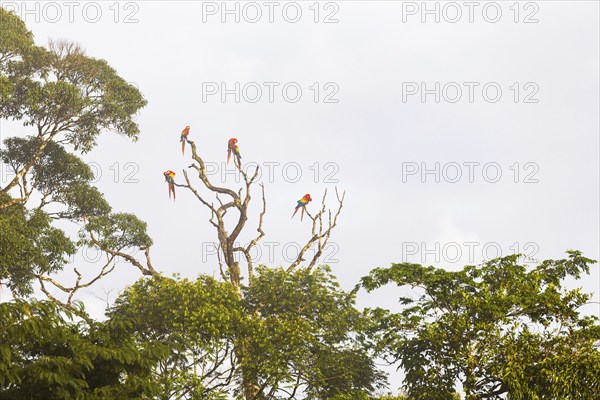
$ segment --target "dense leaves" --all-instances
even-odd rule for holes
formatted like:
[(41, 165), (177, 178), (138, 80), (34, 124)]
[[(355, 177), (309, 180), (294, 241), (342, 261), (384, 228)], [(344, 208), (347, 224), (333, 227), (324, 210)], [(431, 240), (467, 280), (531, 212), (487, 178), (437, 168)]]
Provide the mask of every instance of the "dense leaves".
[[(122, 213), (111, 214), (111, 208), (101, 192), (92, 185), (94, 177), (92, 170), (74, 151), (87, 152), (93, 148), (100, 133), (104, 131), (113, 131), (136, 140), (140, 131), (134, 119), (146, 102), (140, 92), (121, 77), (104, 61), (90, 57), (76, 44), (63, 41), (51, 41), (47, 48), (34, 44), (33, 36), (17, 16), (0, 8), (0, 118), (20, 121), (29, 131), (27, 137), (9, 137), (4, 140), (0, 155), (7, 183), (0, 191), (0, 227), (2, 250), (0, 257), (0, 282), (10, 288), (13, 295), (19, 296), (31, 293), (33, 281), (54, 282), (48, 275), (62, 269), (80, 246), (96, 247), (107, 254), (109, 262), (114, 261), (117, 253), (126, 250), (148, 250), (152, 243), (146, 232), (146, 225), (132, 214)], [(80, 225), (90, 220), (89, 228), (76, 240), (69, 239), (66, 221)], [(54, 285), (68, 294), (69, 302), (74, 291), (87, 283), (78, 280), (77, 285)], [(103, 268), (96, 276), (101, 277), (109, 269)], [(147, 274), (153, 270), (140, 268)], [(64, 223), (55, 224), (58, 219)]]
[(201, 276), (194, 281), (158, 277), (139, 281), (122, 294), (108, 313), (111, 320), (131, 322), (131, 335), (140, 346), (151, 349), (158, 343), (169, 348), (169, 354), (155, 367), (155, 381), (160, 385), (163, 396), (198, 398), (227, 398), (241, 390), (241, 371), (255, 375), (261, 385), (260, 399), (290, 398), (328, 399), (333, 398), (361, 398), (371, 392), (384, 377), (376, 369), (367, 348), (360, 342), (358, 332), (363, 321), (359, 312), (353, 307), (354, 298), (341, 290), (327, 269), (305, 270), (289, 273), (279, 269), (273, 270), (261, 268), (252, 286), (244, 288), (245, 295), (243, 301), (228, 282), (219, 282), (208, 276)]
[(270, 269), (261, 267), (251, 286), (245, 289), (245, 299), (249, 326), (246, 330), (253, 333), (248, 339), (249, 354), (247, 368), (254, 372), (265, 392), (277, 398), (289, 398), (284, 391), (297, 393), (298, 398), (333, 398), (340, 395), (359, 396), (372, 392), (384, 377), (375, 367), (366, 343), (361, 335), (364, 322), (362, 316), (354, 307), (354, 295), (342, 291), (326, 266), (315, 270), (299, 269), (289, 273), (282, 269)]
[[(63, 146), (51, 141), (46, 146), (41, 155), (33, 165), (30, 170), (28, 183), (38, 191), (41, 197), (40, 208), (51, 204), (55, 206), (59, 204), (66, 206), (66, 208), (53, 207), (49, 214), (56, 218), (75, 220), (80, 220), (84, 215), (90, 217), (109, 213), (111, 208), (97, 188), (91, 186), (90, 181), (94, 180), (94, 175), (90, 167), (78, 157), (66, 151)], [(0, 151), (0, 159), (16, 174), (33, 159), (40, 145), (40, 139), (36, 137), (23, 138), (14, 137), (4, 140), (5, 148)]]
[[(59, 270), (68, 262), (70, 256), (74, 254), (76, 250), (75, 244), (60, 229), (53, 227), (47, 214), (37, 209), (30, 211), (19, 204), (0, 210), (0, 271), (0, 281), (5, 281), (7, 286), (17, 295), (30, 294), (32, 290), (31, 282), (38, 274), (52, 272)], [(0, 194), (0, 201), (6, 201), (8, 195)]]
[(564, 290), (561, 285), (566, 277), (579, 278), (595, 262), (582, 256), (579, 252), (571, 251), (566, 259), (544, 261), (533, 267), (520, 264), (516, 255), (490, 261), (480, 266), (468, 266), (458, 272), (406, 263), (396, 264), (389, 268), (375, 270), (362, 280), (362, 286), (371, 291), (389, 283), (417, 288), (418, 298), (402, 297), (403, 310), (398, 314), (379, 309), (370, 311), (379, 322), (380, 346), (394, 360), (398, 360), (406, 373), (406, 388), (411, 399), (448, 399), (457, 394), (457, 382), (461, 382), (467, 399), (500, 399), (503, 395), (510, 399), (593, 399), (600, 390), (600, 328), (598, 318), (580, 315), (579, 308), (592, 297), (578, 290)]
[(90, 223), (86, 225), (85, 230), (81, 232), (82, 243), (91, 245), (96, 244), (102, 249), (114, 249), (120, 251), (126, 249), (130, 249), (139, 248), (144, 249), (148, 248), (152, 245), (152, 241), (146, 231), (147, 227), (146, 223), (138, 219), (135, 215), (127, 213), (116, 213), (112, 214), (102, 215), (96, 218), (92, 219)]
[(233, 340), (241, 322), (242, 316), (238, 297), (229, 284), (217, 281), (207, 276), (202, 276), (195, 281), (171, 279), (160, 277), (141, 280), (126, 290), (117, 300), (108, 313), (112, 323), (124, 321), (129, 322), (128, 334), (139, 346), (150, 349), (161, 345), (168, 350), (154, 368), (153, 379), (160, 387), (161, 398), (218, 398), (225, 393), (234, 373), (231, 362), (233, 355)]
[(19, 56), (27, 53), (28, 49), (33, 48), (33, 35), (26, 27), (24, 22), (14, 14), (9, 12), (2, 8), (0, 8), (0, 26), (2, 27), (0, 30), (0, 67), (5, 66), (8, 61)]
[[(0, 118), (20, 120), (27, 126), (36, 126), (38, 136), (47, 139), (60, 134), (65, 142), (84, 152), (91, 150), (95, 146), (98, 135), (105, 129), (117, 132), (135, 140), (139, 134), (139, 129), (134, 120), (136, 113), (147, 104), (137, 88), (121, 78), (107, 62), (90, 57), (76, 44), (63, 41), (50, 42), (48, 48), (37, 47), (30, 41), (31, 35), (22, 31), (23, 27), (19, 24), (12, 22), (2, 28), (2, 39), (0, 43), (0, 76), (2, 84), (2, 100), (0, 108)], [(2, 20), (13, 21), (15, 16), (1, 9)]]
[[(156, 359), (157, 352), (142, 351), (119, 335), (114, 326), (110, 332), (101, 324), (95, 323), (91, 326), (82, 321), (77, 322), (75, 315), (51, 302), (42, 302), (17, 300), (0, 305), (0, 398), (8, 400), (30, 399), (35, 400), (52, 400), (91, 399), (95, 400), (124, 399), (133, 399), (152, 394), (155, 386), (148, 376), (152, 362)], [(85, 316), (81, 309), (77, 309), (77, 314)]]

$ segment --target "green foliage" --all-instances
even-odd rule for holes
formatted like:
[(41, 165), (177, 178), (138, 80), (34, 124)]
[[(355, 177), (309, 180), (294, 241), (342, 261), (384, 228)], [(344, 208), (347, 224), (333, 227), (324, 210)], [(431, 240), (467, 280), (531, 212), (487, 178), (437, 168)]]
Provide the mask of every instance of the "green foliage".
[[(28, 177), (31, 185), (37, 189), (42, 197), (41, 207), (54, 203), (63, 205), (67, 208), (50, 214), (57, 218), (75, 220), (80, 220), (85, 215), (89, 217), (110, 213), (111, 208), (97, 188), (90, 185), (90, 181), (94, 179), (93, 171), (85, 162), (78, 157), (67, 152), (62, 145), (51, 141), (46, 146), (42, 154), (32, 166)], [(36, 137), (23, 138), (11, 137), (4, 141), (5, 149), (0, 150), (0, 160), (9, 166), (16, 175), (23, 168), (33, 159), (40, 145), (40, 139)]]
[(90, 359), (83, 353), (78, 351), (81, 347), (81, 342), (75, 327), (66, 324), (53, 303), (27, 303), (23, 301), (0, 304), (0, 314), (3, 322), (0, 329), (2, 339), (0, 347), (0, 392), (5, 399), (21, 399), (25, 398), (40, 399), (53, 398), (64, 399), (81, 397), (81, 393), (86, 386), (83, 373), (91, 367)]
[[(6, 207), (0, 207), (0, 227), (2, 234), (0, 240), (6, 250), (0, 256), (0, 280), (8, 279), (8, 286), (18, 295), (31, 293), (31, 282), (37, 275), (60, 270), (76, 251), (76, 244), (68, 238), (64, 231), (51, 225), (52, 220), (69, 220), (79, 224), (84, 217), (90, 221), (85, 230), (81, 232), (79, 246), (93, 246), (120, 251), (127, 249), (147, 249), (153, 244), (146, 232), (147, 225), (132, 214), (123, 213), (111, 214), (111, 208), (100, 192), (89, 183), (94, 177), (92, 169), (77, 156), (66, 151), (62, 145), (49, 141), (41, 154), (33, 163), (26, 177), (27, 184), (36, 189), (41, 199), (38, 207), (31, 210), (19, 203)], [(9, 166), (15, 174), (33, 160), (41, 139), (36, 137), (14, 138), (5, 139), (5, 149), (0, 151), (0, 160)], [(0, 205), (11, 200), (10, 195), (0, 193)], [(91, 240), (88, 233), (96, 233), (97, 243)]]
[[(148, 377), (153, 355), (139, 351), (132, 344), (124, 341), (118, 342), (107, 335), (108, 331), (100, 324), (88, 325), (83, 321), (76, 323), (73, 314), (50, 302), (43, 302), (18, 300), (0, 304), (0, 353), (0, 398), (8, 400), (30, 399), (35, 400), (84, 399), (103, 400), (116, 399), (133, 399), (153, 393), (153, 383)], [(83, 310), (77, 309), (77, 314), (85, 316)]]
[(246, 374), (254, 374), (262, 387), (262, 399), (290, 398), (283, 390), (297, 390), (297, 398), (321, 399), (340, 398), (364, 399), (383, 379), (383, 375), (376, 370), (367, 347), (361, 340), (359, 331), (364, 322), (360, 313), (355, 309), (353, 296), (340, 290), (338, 284), (326, 268), (311, 272), (304, 269), (289, 273), (280, 269), (272, 270), (260, 267), (251, 287), (245, 287), (243, 300), (229, 282), (219, 282), (209, 276), (201, 276), (195, 281), (157, 277), (140, 280), (124, 292), (109, 311), (110, 323), (126, 323), (129, 327), (128, 333), (140, 347), (148, 349), (164, 346), (169, 351), (154, 368), (154, 380), (161, 388), (162, 397), (188, 395), (192, 398), (230, 398), (231, 394), (241, 390), (241, 376), (237, 375), (243, 369)]
[(242, 361), (246, 370), (258, 377), (261, 384), (284, 397), (282, 389), (297, 390), (311, 399), (323, 399), (344, 396), (358, 398), (369, 393), (385, 378), (375, 367), (367, 346), (360, 333), (364, 323), (362, 315), (354, 308), (354, 296), (341, 290), (327, 266), (313, 270), (299, 269), (289, 272), (282, 269), (270, 269), (260, 266), (251, 286), (244, 289), (244, 301), (248, 317), (246, 331), (252, 333), (248, 338), (249, 357)]
[[(3, 249), (11, 249), (0, 254), (0, 280), (7, 280), (7, 284), (17, 296), (31, 293), (31, 283), (38, 275), (59, 271), (77, 250), (75, 243), (69, 239), (64, 231), (52, 225), (53, 219), (65, 219), (78, 222), (85, 216), (90, 217), (108, 215), (110, 207), (100, 192), (88, 182), (95, 178), (90, 168), (78, 157), (67, 152), (60, 144), (49, 142), (40, 157), (36, 159), (27, 175), (27, 184), (37, 189), (41, 199), (38, 207), (30, 209), (19, 203), (6, 207), (0, 207), (0, 241)], [(9, 138), (4, 141), (5, 148), (0, 151), (0, 160), (11, 168), (15, 174), (32, 160), (39, 146), (39, 138)], [(9, 194), (0, 193), (0, 205), (9, 202), (12, 198)]]
[[(146, 232), (147, 228), (147, 224), (136, 217), (135, 215), (127, 213), (116, 213), (114, 214), (101, 215), (93, 219), (86, 225), (85, 230), (81, 232), (81, 243), (91, 245), (95, 243), (102, 249), (113, 249), (118, 250), (139, 248), (144, 249), (148, 248), (152, 245), (152, 241)], [(95, 234), (95, 240), (86, 234), (88, 234)]]
[(7, 11), (0, 7), (0, 25), (3, 29), (0, 29), (0, 67), (4, 65), (7, 61), (16, 56), (26, 54), (27, 50), (33, 47), (33, 37), (32, 32), (28, 31), (23, 21), (13, 13)]
[(239, 298), (229, 283), (219, 282), (208, 276), (202, 276), (196, 281), (170, 279), (161, 277), (140, 280), (126, 290), (116, 301), (107, 314), (110, 319), (109, 326), (125, 322), (128, 326), (124, 330), (140, 347), (148, 350), (161, 348), (165, 350), (154, 370), (154, 380), (160, 388), (161, 398), (166, 398), (190, 395), (190, 398), (213, 399), (221, 398), (225, 393), (220, 387), (225, 386), (232, 376), (230, 360), (233, 350), (233, 340), (242, 318)]
[(172, 335), (180, 337), (186, 335), (196, 343), (211, 344), (213, 340), (232, 338), (241, 320), (239, 298), (228, 283), (217, 281), (209, 276), (200, 276), (197, 281), (179, 280), (162, 277), (140, 280), (126, 290), (116, 301), (107, 314), (109, 318), (117, 318), (136, 322), (131, 334), (139, 335), (140, 340), (168, 341)]
[(468, 399), (499, 399), (505, 395), (507, 399), (592, 399), (600, 390), (600, 353), (597, 347), (600, 336), (599, 318), (579, 315), (578, 308), (590, 299), (591, 295), (582, 293), (579, 289), (565, 290), (560, 285), (566, 277), (580, 278), (594, 261), (583, 257), (580, 252), (570, 251), (568, 259), (547, 260), (534, 267), (519, 264), (517, 255), (496, 259), (479, 266), (468, 266), (457, 272), (405, 263), (393, 265), (389, 268), (373, 270), (361, 283), (369, 292), (389, 283), (417, 288), (420, 296), (415, 299), (402, 297), (403, 311), (395, 314), (381, 309), (371, 310), (372, 317), (379, 322), (372, 332), (378, 332), (379, 345), (392, 358), (399, 361), (406, 374), (406, 388), (411, 399), (447, 399), (456, 395), (456, 382), (461, 382)]
[[(85, 162), (67, 149), (86, 152), (93, 148), (100, 133), (104, 131), (115, 131), (136, 141), (140, 130), (134, 120), (137, 113), (146, 103), (140, 92), (122, 78), (105, 61), (88, 57), (78, 45), (62, 41), (51, 42), (47, 48), (35, 46), (32, 35), (18, 17), (0, 7), (0, 119), (13, 119), (33, 128), (30, 137), (11, 137), (4, 140), (4, 147), (0, 152), (0, 159), (15, 175), (0, 191), (0, 227), (2, 250), (0, 257), (0, 283), (5, 283), (18, 296), (31, 293), (33, 280), (43, 275), (60, 270), (77, 250), (76, 246), (96, 246), (107, 252), (128, 249), (147, 249), (153, 243), (146, 233), (146, 224), (131, 214), (110, 214), (111, 207), (97, 188), (92, 186), (93, 172)], [(90, 225), (75, 244), (63, 230), (53, 226), (53, 220), (66, 220), (79, 224), (88, 218)], [(35, 206), (28, 205), (34, 199), (41, 201)], [(95, 240), (85, 233), (98, 235)]]
[(370, 400), (407, 400), (406, 396), (402, 395), (403, 394), (397, 395), (388, 394), (386, 395), (382, 395), (370, 398), (372, 399)]
[[(66, 42), (51, 42), (48, 49), (36, 47), (32, 44), (25, 50), (14, 42), (23, 43), (23, 39), (7, 39), (6, 49), (0, 55), (1, 59), (12, 59), (0, 67), (2, 102), (0, 109), (0, 118), (9, 118), (23, 121), (26, 126), (32, 125), (37, 127), (39, 136), (47, 134), (52, 136), (61, 132), (64, 136), (64, 141), (74, 146), (76, 150), (87, 152), (95, 146), (97, 138), (102, 130), (111, 130), (136, 140), (139, 134), (139, 129), (133, 118), (146, 102), (138, 90), (118, 75), (116, 71), (105, 61), (92, 58), (86, 55), (78, 45)], [(23, 37), (17, 25), (12, 24), (7, 27), (7, 38)], [(21, 57), (15, 61), (11, 55), (14, 50), (20, 52)]]
[[(61, 269), (76, 250), (74, 243), (65, 235), (63, 231), (50, 225), (50, 219), (46, 213), (37, 209), (30, 211), (20, 205), (16, 205), (6, 208), (0, 208), (0, 256), (0, 281), (7, 279), (7, 286), (16, 294), (27, 294), (32, 292), (31, 281), (35, 279), (36, 274), (52, 272)], [(8, 200), (10, 196), (0, 193), (0, 203)]]

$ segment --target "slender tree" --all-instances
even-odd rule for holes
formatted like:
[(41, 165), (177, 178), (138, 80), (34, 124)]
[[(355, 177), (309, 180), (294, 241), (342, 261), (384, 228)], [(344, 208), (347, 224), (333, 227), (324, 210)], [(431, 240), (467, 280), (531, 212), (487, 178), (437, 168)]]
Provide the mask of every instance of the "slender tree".
[[(140, 92), (125, 80), (105, 61), (88, 57), (78, 44), (65, 41), (51, 41), (47, 47), (35, 46), (32, 35), (17, 16), (0, 7), (0, 119), (19, 121), (32, 132), (27, 137), (9, 137), (4, 140), (0, 159), (10, 173), (0, 189), (0, 221), (2, 252), (0, 256), (0, 280), (16, 295), (30, 294), (33, 290), (32, 282), (37, 281), (42, 291), (51, 299), (70, 305), (79, 289), (89, 286), (113, 270), (116, 257), (122, 257), (148, 275), (155, 273), (149, 258), (150, 239), (146, 233), (146, 225), (131, 214), (113, 213), (103, 196), (91, 183), (94, 177), (92, 171), (75, 153), (91, 151), (102, 132), (112, 131), (136, 141), (140, 130), (135, 121), (136, 113), (147, 104)], [(72, 255), (83, 246), (94, 246), (107, 254), (106, 262), (94, 274), (85, 276), (78, 268), (74, 268), (75, 281), (72, 285), (59, 282), (51, 275), (67, 266)], [(87, 219), (89, 223), (80, 238), (72, 238), (54, 222), (60, 220), (80, 225)], [(129, 254), (140, 249), (146, 253), (144, 266)], [(53, 295), (56, 289), (65, 293), (65, 298), (60, 300)]]

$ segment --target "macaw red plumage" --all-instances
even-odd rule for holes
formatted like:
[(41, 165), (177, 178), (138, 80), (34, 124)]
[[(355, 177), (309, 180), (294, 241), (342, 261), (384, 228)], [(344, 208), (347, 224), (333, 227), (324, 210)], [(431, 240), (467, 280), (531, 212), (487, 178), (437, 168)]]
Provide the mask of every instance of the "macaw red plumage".
[(186, 126), (183, 130), (180, 137), (180, 141), (182, 144), (182, 155), (184, 155), (185, 144), (187, 140), (189, 134), (190, 128), (190, 126)]
[(238, 168), (241, 168), (241, 155), (239, 147), (235, 144), (239, 141), (235, 138), (231, 138), (228, 142), (228, 152), (227, 163), (229, 162), (232, 152), (234, 156), (234, 162)]
[(171, 171), (172, 170), (168, 170), (163, 173), (165, 180), (168, 184), (169, 196), (170, 199), (171, 197), (171, 192), (173, 195), (173, 197), (174, 201), (176, 197), (175, 194), (175, 184), (174, 180), (175, 172)]
[(292, 217), (293, 218), (298, 210), (298, 209), (302, 208), (301, 215), (301, 222), (303, 219), (303, 217), (305, 210), (306, 205), (311, 201), (312, 201), (310, 194), (306, 194), (299, 200), (298, 200), (293, 214)]

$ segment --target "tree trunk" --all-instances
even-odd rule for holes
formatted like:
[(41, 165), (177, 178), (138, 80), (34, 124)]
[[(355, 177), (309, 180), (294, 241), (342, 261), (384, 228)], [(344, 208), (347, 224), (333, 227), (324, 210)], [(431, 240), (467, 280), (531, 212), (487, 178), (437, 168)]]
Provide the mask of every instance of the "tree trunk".
[[(244, 400), (262, 400), (266, 398), (261, 393), (261, 389), (258, 380), (256, 370), (252, 368), (252, 355), (249, 349), (248, 343), (251, 332), (238, 332), (236, 337), (234, 350), (237, 357), (242, 379), (242, 392)], [(242, 298), (241, 285), (241, 271), (237, 262), (233, 262), (229, 265), (230, 279), (231, 283), (240, 298)]]
[(258, 381), (258, 377), (256, 371), (251, 364), (252, 362), (252, 355), (248, 347), (248, 339), (247, 332), (242, 332), (236, 340), (236, 355), (239, 360), (239, 366), (241, 370), (243, 399), (248, 400), (264, 400), (265, 396), (261, 393), (261, 389)]

